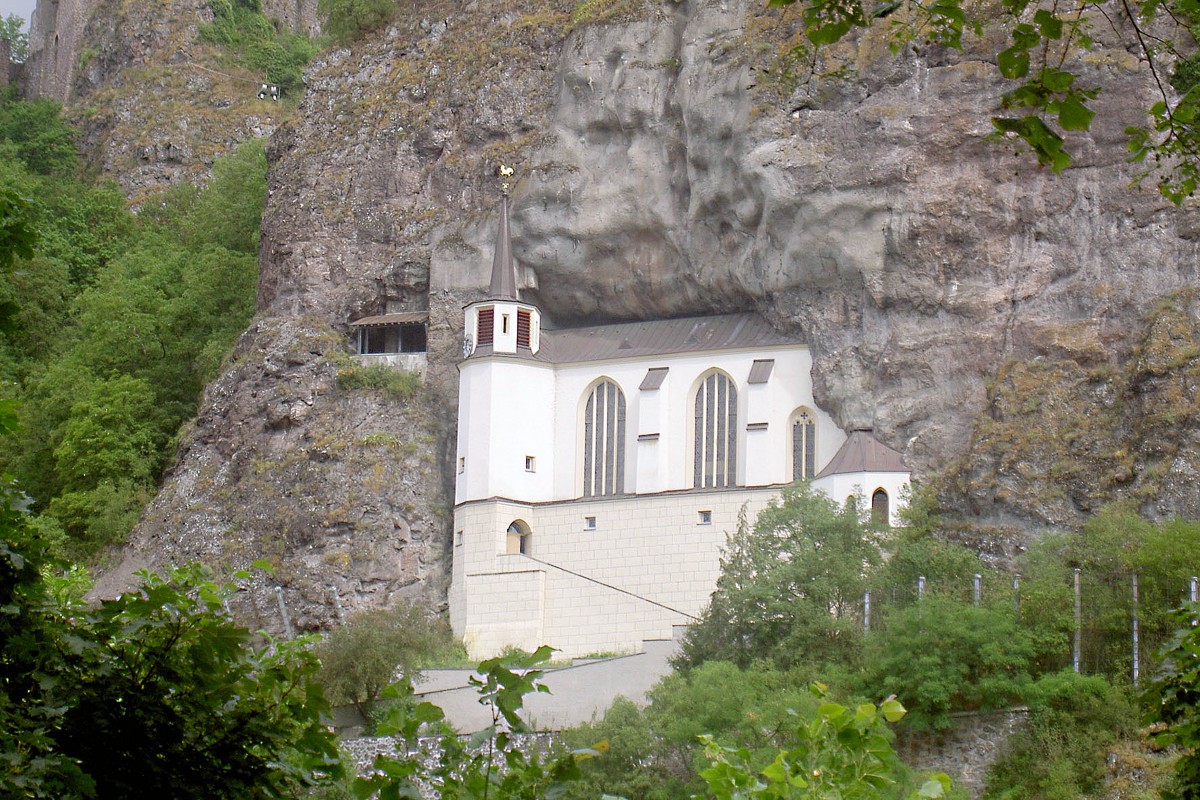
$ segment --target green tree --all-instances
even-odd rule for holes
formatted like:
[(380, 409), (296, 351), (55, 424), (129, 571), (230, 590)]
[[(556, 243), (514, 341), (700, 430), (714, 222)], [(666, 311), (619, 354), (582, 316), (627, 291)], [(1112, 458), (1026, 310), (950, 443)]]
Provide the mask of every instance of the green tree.
[[(711, 765), (700, 774), (708, 785), (709, 794), (717, 800), (823, 800), (830, 797), (848, 800), (868, 800), (892, 796), (898, 777), (906, 773), (890, 744), (885, 722), (895, 723), (905, 715), (905, 708), (893, 698), (877, 706), (866, 702), (853, 708), (829, 701), (823, 685), (813, 686), (813, 694), (822, 701), (813, 714), (798, 716), (794, 724), (796, 745), (778, 751), (768, 766), (759, 769), (753, 764), (746, 749), (720, 746), (712, 737), (702, 737)], [(911, 798), (939, 799), (949, 788), (949, 777), (939, 773), (904, 795)]]
[(729, 541), (721, 562), (722, 571), (712, 598), (700, 621), (689, 629), (678, 665), (694, 666), (705, 660), (725, 660), (745, 666), (757, 658), (766, 658), (783, 668), (806, 662), (855, 664), (862, 640), (861, 605), (870, 570), (882, 560), (877, 533), (864, 524), (854, 506), (840, 507), (824, 495), (800, 483), (784, 489), (781, 496), (760, 513), (752, 527), (743, 520)]
[(18, 156), (33, 173), (43, 175), (71, 176), (74, 172), (78, 154), (75, 131), (62, 119), (60, 106), (52, 101), (40, 98), (31, 100), (20, 99), (14, 92), (0, 93), (0, 139), (13, 145)]
[[(10, 476), (0, 477), (0, 796), (28, 798), (268, 798), (294, 796), (304, 787), (339, 778), (343, 771), (334, 737), (323, 722), (327, 707), (312, 677), (319, 665), (304, 641), (251, 645), (251, 633), (233, 623), (223, 611), (223, 601), (237, 587), (214, 585), (208, 572), (196, 565), (172, 571), (165, 579), (144, 573), (139, 589), (92, 607), (77, 601), (67, 587), (80, 581), (71, 573), (51, 591), (46, 575), (60, 568), (51, 546), (20, 506), (25, 499)], [(12, 401), (0, 401), (0, 431), (11, 433), (17, 424)]]
[(729, 662), (707, 661), (684, 673), (671, 673), (649, 692), (649, 705), (643, 711), (627, 701), (615, 704), (599, 722), (563, 733), (569, 747), (586, 747), (597, 741), (610, 742), (604, 758), (585, 763), (583, 780), (570, 790), (569, 795), (581, 800), (606, 794), (642, 800), (686, 800), (705, 789), (699, 773), (707, 763), (699, 736), (710, 733), (721, 746), (745, 749), (751, 762), (760, 768), (767, 765), (780, 747), (791, 745), (795, 718), (814, 713), (819, 703), (808, 689), (805, 677), (781, 672), (762, 662), (743, 669)]
[(895, 695), (911, 711), (905, 724), (918, 729), (943, 729), (952, 727), (951, 710), (993, 710), (1019, 700), (1030, 679), (1029, 672), (1034, 647), (1028, 633), (1016, 623), (1011, 606), (994, 609), (938, 596), (929, 596), (892, 616), (883, 630), (872, 632), (867, 642), (866, 666), (859, 676), (861, 690)]
[(1177, 631), (1161, 652), (1161, 672), (1145, 692), (1148, 721), (1159, 725), (1151, 735), (1160, 746), (1175, 746), (1181, 752), (1175, 763), (1175, 784), (1163, 795), (1184, 800), (1200, 799), (1200, 627), (1195, 622), (1200, 616), (1200, 602), (1182, 607), (1174, 616)]
[(15, 63), (23, 63), (28, 57), (28, 33), (24, 30), (25, 24), (25, 19), (19, 15), (11, 13), (4, 17), (0, 18), (0, 40), (9, 40), (9, 58)]
[(1026, 689), (1025, 700), (1030, 712), (1027, 725), (1010, 737), (1005, 744), (1000, 758), (988, 771), (985, 796), (991, 800), (1072, 800), (1078, 797), (1100, 797), (1104, 784), (1107, 754), (1118, 739), (1131, 734), (1136, 726), (1136, 709), (1125, 691), (1114, 686), (1101, 676), (1084, 676), (1066, 671), (1044, 676)]
[(322, 666), (316, 677), (332, 703), (355, 705), (364, 720), (371, 721), (373, 708), (384, 688), (398, 680), (398, 674), (410, 682), (416, 679), (419, 668), (440, 661), (464, 657), (465, 653), (453, 635), (446, 620), (436, 616), (421, 605), (400, 605), (393, 608), (368, 611), (356, 615), (346, 625), (334, 629), (316, 649)]

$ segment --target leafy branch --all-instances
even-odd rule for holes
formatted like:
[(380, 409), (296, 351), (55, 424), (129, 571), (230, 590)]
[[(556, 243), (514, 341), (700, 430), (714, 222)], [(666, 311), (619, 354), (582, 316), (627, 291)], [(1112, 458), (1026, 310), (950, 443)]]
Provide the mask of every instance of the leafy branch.
[[(894, 15), (889, 36), (893, 53), (913, 42), (962, 50), (965, 31), (981, 35), (985, 26), (1001, 25), (1009, 34), (1010, 44), (994, 55), (1001, 76), (1015, 85), (1000, 96), (1001, 113), (992, 118), (996, 139), (1019, 139), (1041, 163), (1059, 174), (1073, 163), (1066, 135), (1090, 130), (1096, 115), (1093, 105), (1101, 87), (1084, 84), (1076, 58), (1098, 47), (1089, 29), (1097, 17), (1105, 19), (1116, 36), (1147, 66), (1159, 98), (1146, 110), (1147, 124), (1126, 128), (1130, 161), (1150, 165), (1136, 180), (1154, 175), (1160, 193), (1177, 205), (1195, 193), (1200, 177), (1200, 130), (1195, 126), (1200, 109), (1200, 56), (1186, 54), (1196, 49), (1195, 27), (1200, 20), (1200, 5), (1194, 0), (1090, 0), (1068, 5), (1061, 0), (1002, 0), (1000, 16), (974, 14), (964, 0), (893, 0), (868, 13), (854, 0), (768, 0), (771, 8), (801, 4), (805, 38), (815, 49), (837, 43), (855, 30), (870, 28), (879, 18)], [(1167, 35), (1154, 33), (1165, 26)], [(1173, 66), (1173, 77), (1163, 78)]]

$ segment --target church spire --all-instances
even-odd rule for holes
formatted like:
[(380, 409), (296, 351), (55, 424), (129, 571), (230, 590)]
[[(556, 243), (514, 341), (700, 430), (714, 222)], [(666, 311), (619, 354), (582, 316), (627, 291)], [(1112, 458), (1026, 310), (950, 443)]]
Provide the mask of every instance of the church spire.
[(501, 165), (499, 169), (500, 175), (505, 179), (502, 185), (502, 206), (493, 262), (489, 295), (489, 299), (517, 300), (516, 273), (512, 255), (511, 234), (509, 220), (509, 184), (507, 179), (514, 173), (511, 168)]

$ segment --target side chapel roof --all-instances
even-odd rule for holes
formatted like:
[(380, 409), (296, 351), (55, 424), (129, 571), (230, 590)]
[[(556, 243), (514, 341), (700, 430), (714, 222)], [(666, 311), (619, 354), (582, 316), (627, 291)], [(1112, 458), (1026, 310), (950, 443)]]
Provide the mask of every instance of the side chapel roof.
[(902, 472), (906, 473), (910, 471), (903, 461), (901, 454), (876, 439), (870, 430), (854, 430), (828, 464), (814, 478), (818, 480), (832, 475), (871, 472)]

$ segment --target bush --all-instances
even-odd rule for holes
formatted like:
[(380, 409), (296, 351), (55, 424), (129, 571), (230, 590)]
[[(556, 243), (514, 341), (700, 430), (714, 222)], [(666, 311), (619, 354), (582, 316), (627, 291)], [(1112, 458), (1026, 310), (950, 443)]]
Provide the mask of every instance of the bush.
[(225, 47), (232, 52), (236, 61), (245, 67), (258, 71), (268, 82), (278, 84), (285, 97), (302, 89), (302, 69), (319, 50), (319, 45), (303, 35), (278, 32), (273, 24), (263, 13), (259, 3), (245, 0), (210, 0), (209, 5), (214, 14), (214, 22), (200, 27), (200, 39)]
[(1028, 633), (1016, 624), (1011, 609), (997, 610), (955, 601), (948, 598), (932, 596), (894, 616), (886, 628), (868, 636), (865, 661), (868, 666), (861, 674), (861, 690), (870, 694), (895, 694), (910, 711), (905, 725), (920, 730), (952, 728), (950, 712), (958, 710), (988, 710), (1002, 707), (1020, 699), (1029, 679), (1028, 671), (1034, 648)]
[(464, 658), (465, 654), (460, 643), (455, 639), (447, 621), (416, 605), (402, 605), (394, 608), (369, 611), (356, 616), (347, 624), (335, 630), (316, 648), (321, 667), (316, 677), (332, 703), (354, 705), (365, 720), (371, 721), (373, 707), (384, 688), (395, 681), (399, 672), (411, 681), (420, 667)]
[(412, 398), (422, 386), (420, 375), (382, 364), (361, 365), (351, 364), (337, 370), (337, 383), (340, 388), (347, 390), (376, 390), (393, 400), (402, 401)]
[(1030, 712), (1028, 725), (1009, 738), (1003, 754), (988, 772), (985, 797), (991, 800), (1073, 800), (1079, 797), (1096, 795), (1103, 786), (1108, 749), (1121, 737), (1130, 734), (1136, 726), (1136, 710), (1126, 692), (1099, 676), (1084, 676), (1066, 670), (1043, 677), (1027, 689), (1026, 697)]
[(325, 30), (341, 42), (348, 43), (366, 33), (380, 28), (392, 20), (396, 7), (395, 0), (318, 0), (318, 13), (326, 17)]

